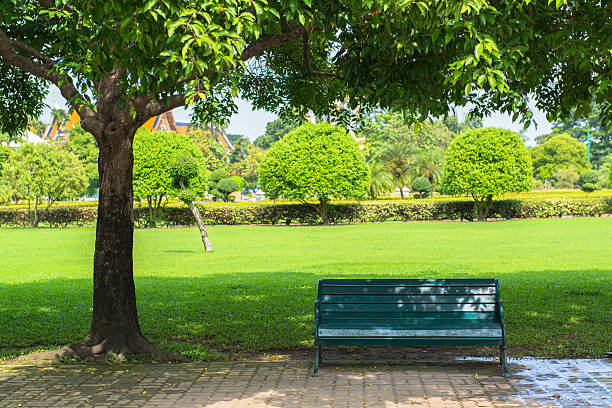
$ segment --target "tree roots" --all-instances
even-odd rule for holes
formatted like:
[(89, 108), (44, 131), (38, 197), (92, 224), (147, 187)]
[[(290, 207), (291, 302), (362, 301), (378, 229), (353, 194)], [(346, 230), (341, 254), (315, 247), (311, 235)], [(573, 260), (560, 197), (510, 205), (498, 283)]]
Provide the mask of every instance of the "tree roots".
[(110, 343), (107, 339), (95, 344), (90, 344), (87, 338), (84, 342), (78, 343), (74, 343), (59, 349), (45, 352), (33, 353), (24, 357), (25, 359), (35, 363), (56, 362), (63, 362), (73, 360), (100, 360), (112, 363), (120, 363), (126, 361), (126, 357), (135, 356), (146, 356), (146, 360), (161, 362), (185, 362), (189, 360), (183, 355), (175, 353), (167, 352), (162, 350), (141, 336), (137, 336), (132, 340), (119, 345)]

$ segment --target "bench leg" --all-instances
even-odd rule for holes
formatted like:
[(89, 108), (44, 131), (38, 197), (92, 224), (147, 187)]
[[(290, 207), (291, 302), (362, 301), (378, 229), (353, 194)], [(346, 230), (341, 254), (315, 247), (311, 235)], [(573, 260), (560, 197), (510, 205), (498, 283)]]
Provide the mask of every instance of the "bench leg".
[(312, 377), (319, 377), (318, 371), (319, 367), (320, 351), (320, 347), (317, 343), (317, 345), (315, 345), (315, 352), (314, 371)]
[(507, 346), (504, 345), (500, 346), (500, 358), (504, 368), (504, 376), (508, 374), (508, 368), (506, 351), (506, 347)]

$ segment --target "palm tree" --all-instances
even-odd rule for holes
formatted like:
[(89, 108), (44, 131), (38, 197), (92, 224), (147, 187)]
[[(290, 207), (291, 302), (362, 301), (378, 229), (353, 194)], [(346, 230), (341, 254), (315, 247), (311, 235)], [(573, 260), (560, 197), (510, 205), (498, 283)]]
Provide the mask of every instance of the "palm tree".
[(442, 150), (438, 149), (431, 149), (433, 150), (424, 151), (417, 155), (414, 162), (414, 167), (415, 175), (424, 177), (428, 179), (431, 185), (431, 197), (433, 197), (434, 186), (440, 183), (443, 173), (444, 156)]
[(66, 111), (65, 109), (57, 108), (53, 108), (51, 113), (53, 120), (55, 120), (56, 121), (58, 125), (58, 129), (64, 126), (65, 122), (69, 119), (69, 115)]
[(383, 193), (392, 191), (395, 185), (393, 176), (390, 173), (384, 164), (375, 160), (370, 160), (368, 163), (370, 174), (370, 179), (369, 190), (371, 199), (374, 199), (378, 196)]
[(380, 159), (394, 179), (395, 186), (399, 188), (401, 199), (404, 199), (403, 188), (409, 184), (411, 177), (412, 159), (413, 151), (410, 146), (405, 143), (397, 141), (384, 146), (379, 155)]

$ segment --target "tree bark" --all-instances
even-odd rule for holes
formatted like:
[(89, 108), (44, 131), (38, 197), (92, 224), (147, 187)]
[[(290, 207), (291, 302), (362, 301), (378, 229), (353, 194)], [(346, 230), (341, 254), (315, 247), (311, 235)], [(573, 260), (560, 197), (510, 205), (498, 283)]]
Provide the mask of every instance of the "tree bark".
[(37, 195), (35, 199), (34, 213), (34, 217), (32, 221), (32, 226), (33, 228), (37, 228), (38, 226), (38, 204), (39, 198)]
[[(210, 241), (202, 218), (200, 213), (198, 209), (193, 202), (189, 201), (188, 205), (197, 222), (200, 232), (202, 241), (204, 245), (206, 252), (212, 252), (212, 245)], [(183, 191), (186, 190), (183, 182), (181, 180), (180, 186)]]
[(204, 224), (200, 213), (198, 209), (193, 202), (189, 202), (188, 204), (197, 222), (205, 249), (206, 252), (212, 252), (212, 246), (207, 233), (206, 228)]
[(328, 206), (329, 200), (326, 198), (321, 197), (320, 199), (319, 197), (319, 207), (318, 205), (320, 217), (321, 215), (323, 225), (329, 225), (328, 210)]
[(154, 200), (150, 197), (147, 197), (148, 210), (149, 214), (148, 227), (151, 228), (155, 228), (156, 226), (155, 217), (152, 200)]
[(98, 138), (99, 152), (98, 168), (100, 184), (94, 260), (94, 291), (92, 323), (85, 344), (91, 346), (103, 344), (116, 354), (126, 354), (134, 340), (142, 338), (137, 315), (135, 290), (133, 278), (133, 261), (132, 257), (133, 237), (133, 200), (132, 177), (133, 161), (132, 144), (134, 133), (127, 129), (114, 129), (113, 138), (104, 137)]
[(478, 221), (483, 221), (487, 219), (492, 203), (492, 196), (488, 195), (490, 196), (483, 197), (482, 199), (476, 199), (476, 197), (474, 197), (477, 209), (478, 219)]
[(164, 360), (177, 359), (177, 355), (162, 351), (145, 339), (141, 332), (137, 313), (135, 289), (133, 277), (133, 261), (132, 256), (134, 223), (133, 216), (133, 194), (132, 181), (133, 159), (132, 145), (137, 125), (115, 122), (111, 122), (106, 125), (103, 135), (93, 133), (98, 142), (99, 152), (98, 166), (100, 183), (94, 259), (93, 315), (89, 332), (84, 342), (74, 344), (64, 350), (67, 355), (77, 355), (83, 358), (98, 355), (114, 355), (118, 358), (130, 354), (153, 354)]

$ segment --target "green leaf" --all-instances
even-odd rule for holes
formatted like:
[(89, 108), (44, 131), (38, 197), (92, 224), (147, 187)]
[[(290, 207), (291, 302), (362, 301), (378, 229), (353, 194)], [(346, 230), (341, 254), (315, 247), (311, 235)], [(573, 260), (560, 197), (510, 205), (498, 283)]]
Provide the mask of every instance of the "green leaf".
[(476, 60), (479, 60), (481, 55), (483, 51), (483, 45), (484, 44), (480, 43), (476, 45), (474, 55), (475, 53)]

